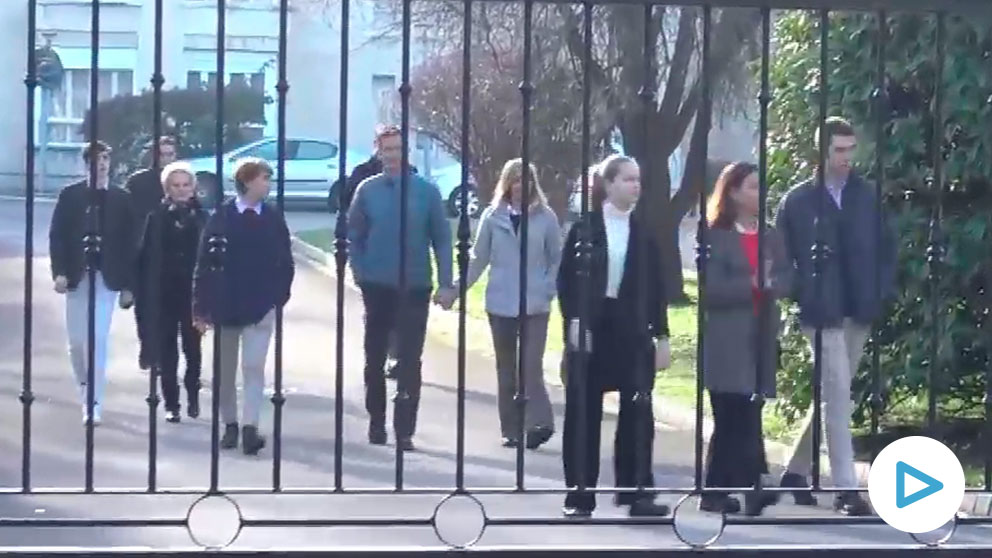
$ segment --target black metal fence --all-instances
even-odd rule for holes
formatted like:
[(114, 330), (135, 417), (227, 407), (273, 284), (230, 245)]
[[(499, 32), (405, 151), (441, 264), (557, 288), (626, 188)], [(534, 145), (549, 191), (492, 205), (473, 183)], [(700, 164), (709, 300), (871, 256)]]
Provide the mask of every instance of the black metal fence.
[[(482, 527), (574, 525), (573, 530), (595, 525), (639, 525), (670, 526), (686, 546), (679, 549), (597, 549), (616, 555), (651, 553), (662, 555), (713, 546), (726, 525), (860, 526), (882, 523), (877, 517), (721, 517), (716, 537), (696, 541), (680, 532), (678, 514), (693, 497), (711, 491), (703, 484), (703, 377), (700, 369), (697, 378), (694, 486), (684, 487), (635, 487), (640, 491), (683, 496), (673, 518), (584, 519), (489, 517), (477, 496), (526, 493), (565, 493), (567, 489), (537, 489), (525, 487), (523, 444), (516, 449), (516, 482), (512, 488), (470, 487), (465, 483), (466, 357), (466, 278), (471, 240), (469, 211), (461, 210), (457, 231), (457, 260), (461, 282), (458, 335), (456, 476), (454, 486), (423, 489), (404, 486), (404, 453), (397, 444), (395, 456), (395, 487), (380, 489), (348, 489), (343, 481), (345, 352), (344, 315), (346, 269), (348, 262), (347, 217), (342, 210), (335, 229), (336, 303), (334, 446), (334, 485), (325, 489), (285, 488), (282, 470), (282, 438), (285, 397), (283, 379), (283, 319), (281, 308), (276, 317), (273, 411), (272, 481), (270, 490), (222, 488), (220, 480), (220, 391), (213, 389), (210, 483), (207, 489), (161, 490), (157, 481), (157, 420), (159, 404), (155, 373), (148, 376), (148, 473), (146, 490), (110, 491), (94, 487), (93, 471), (96, 448), (93, 421), (86, 426), (85, 481), (83, 487), (36, 487), (32, 481), (32, 350), (35, 188), (35, 124), (30, 117), (27, 125), (25, 230), (23, 382), (20, 398), (24, 410), (20, 489), (1, 491), (0, 499), (24, 495), (173, 494), (202, 495), (188, 513), (204, 502), (231, 501), (240, 495), (265, 493), (310, 495), (403, 494), (438, 495), (441, 507), (450, 499), (474, 500), (482, 513)], [(944, 65), (947, 17), (992, 17), (992, 3), (982, 0), (682, 0), (679, 4), (702, 12), (701, 50), (702, 100), (697, 117), (709, 125), (713, 116), (711, 52), (713, 9), (737, 7), (759, 8), (761, 13), (760, 130), (759, 165), (761, 206), (765, 207), (768, 191), (768, 115), (773, 96), (769, 82), (772, 9), (818, 10), (820, 29), (819, 89), (826, 91), (831, 57), (827, 47), (830, 10), (870, 11), (876, 14), (878, 29), (878, 65), (873, 99), (886, 104), (885, 65), (887, 11), (916, 11), (934, 14), (937, 22), (935, 53), (938, 69)], [(189, 516), (160, 519), (0, 518), (0, 542), (5, 528), (191, 527)], [(524, 0), (524, 64), (521, 78), (523, 183), (524, 199), (530, 186), (533, 76), (531, 27), (535, 0)], [(284, 208), (286, 137), (286, 99), (290, 89), (287, 65), (288, 0), (279, 1), (278, 110), (278, 208)], [(416, 526), (438, 528), (435, 516), (374, 519), (247, 519), (238, 514), (238, 533), (242, 527), (363, 527)], [(489, 0), (464, 0), (462, 119), (462, 184), (469, 183), (470, 166), (470, 81), (473, 4)], [(94, 404), (94, 278), (102, 241), (99, 223), (94, 217), (82, 242), (88, 259), (89, 307), (87, 400), (91, 412)], [(582, 168), (585, 179), (591, 162), (591, 102), (588, 70), (593, 53), (593, 7), (607, 2), (583, 2), (583, 34), (584, 42)], [(349, 0), (340, 0), (341, 33), (339, 170), (343, 181), (346, 173), (349, 65)], [(941, 205), (945, 188), (940, 149), (933, 154), (933, 187), (936, 197), (926, 254), (931, 281), (938, 282), (944, 250), (941, 231)], [(412, 0), (402, 1), (402, 138), (408, 146), (410, 129)], [(160, 137), (161, 127), (163, 0), (155, 0), (155, 40), (153, 137)], [(34, 114), (35, 90), (39, 84), (36, 55), (38, 1), (29, 0), (26, 114)], [(868, 548), (763, 549), (722, 547), (711, 550), (741, 556), (780, 552), (792, 556), (834, 553), (855, 555)], [(822, 335), (818, 329), (814, 343), (814, 448), (820, 448)], [(651, 78), (655, 46), (650, 41), (654, 2), (644, 0), (644, 29), (631, 31), (644, 33), (644, 77)], [(216, 87), (216, 176), (223, 177), (224, 87)], [(871, 410), (873, 434), (877, 433), (882, 399), (877, 345), (873, 350)], [(91, 76), (100, 68), (100, 2), (93, 0), (91, 7)], [(217, 0), (217, 76), (225, 73), (226, 0)], [(98, 79), (91, 79), (89, 142), (98, 141)], [(705, 282), (708, 242), (706, 220), (700, 218), (698, 232), (700, 286)], [(932, 356), (936, 356), (941, 318), (936, 297), (931, 302), (932, 324), (929, 334)], [(843, 490), (820, 485), (820, 452), (814, 449), (812, 492), (831, 493)], [(875, 167), (880, 202), (887, 153), (877, 149)], [(220, 336), (214, 332), (213, 385), (220, 384)], [(820, 240), (813, 248), (817, 267), (831, 257), (831, 248)], [(218, 265), (223, 265), (224, 237), (207, 239)], [(521, 294), (526, 290), (527, 242), (521, 243)], [(942, 89), (939, 85), (932, 109), (933, 121), (942, 122)], [(900, 555), (913, 546), (872, 548), (873, 555)], [(655, 102), (655, 83), (645, 83), (640, 96), (646, 106)], [(512, 553), (584, 555), (579, 551), (523, 549)], [(957, 546), (955, 556), (976, 555), (992, 547), (992, 539), (985, 548)], [(588, 277), (590, 239), (584, 238), (578, 249)], [(953, 525), (989, 524), (990, 518), (961, 516)], [(522, 415), (527, 394), (518, 376), (517, 410)], [(929, 390), (929, 423), (936, 421), (936, 390)], [(992, 385), (986, 405), (986, 430), (992, 429)], [(828, 117), (827, 95), (819, 95), (821, 123)], [(885, 135), (885, 111), (878, 111), (877, 138)], [(582, 192), (583, 220), (589, 220), (588, 188)], [(582, 335), (576, 349), (581, 364), (588, 352)], [(408, 174), (402, 173), (401, 198), (409, 196)], [(614, 493), (620, 490), (578, 486), (579, 491)], [(700, 318), (698, 348), (701, 357), (704, 344), (704, 326)], [(475, 541), (450, 545), (438, 532), (441, 542), (455, 549), (471, 546)], [(400, 290), (408, 289), (405, 268), (401, 263)], [(979, 492), (992, 492), (987, 462), (984, 487)], [(528, 235), (528, 212), (522, 213), (522, 236)], [(643, 404), (650, 404), (650, 389), (637, 394)], [(407, 212), (403, 203), (400, 230), (407, 230)], [(934, 385), (936, 359), (932, 357), (929, 381)], [(468, 189), (462, 189), (460, 203), (468, 208)], [(765, 268), (758, 266), (759, 284), (766, 284)], [(705, 215), (705, 193), (699, 195), (700, 214)], [(941, 145), (940, 126), (934, 126), (935, 144)], [(91, 157), (89, 174), (95, 178), (97, 161)], [(823, 177), (825, 147), (821, 147), (820, 181)], [(340, 188), (341, 207), (346, 207), (346, 188)], [(701, 311), (707, 295), (701, 288), (698, 303)], [(153, 149), (153, 168), (159, 168), (158, 151)], [(403, 167), (409, 167), (408, 149), (403, 150)], [(768, 227), (762, 211), (759, 227), (762, 232)], [(828, 144), (822, 125), (819, 146)], [(526, 313), (526, 297), (520, 296), (521, 313)], [(579, 330), (589, 329), (583, 312)], [(507, 555), (512, 551), (495, 549), (487, 552)], [(524, 357), (521, 351), (518, 375), (522, 374)], [(409, 395), (399, 393), (397, 406)], [(769, 250), (762, 241), (758, 252)], [(408, 256), (400, 249), (401, 262)]]

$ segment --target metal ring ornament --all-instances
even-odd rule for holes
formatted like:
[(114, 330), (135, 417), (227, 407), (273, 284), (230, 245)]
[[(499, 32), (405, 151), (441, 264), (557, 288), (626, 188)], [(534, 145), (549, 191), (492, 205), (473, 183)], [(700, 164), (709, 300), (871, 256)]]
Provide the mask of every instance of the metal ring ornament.
[[(205, 550), (221, 550), (231, 545), (239, 537), (244, 525), (244, 519), (241, 510), (236, 501), (226, 494), (220, 493), (208, 493), (201, 496), (190, 505), (186, 515), (185, 526), (188, 534), (193, 543), (201, 547)], [(194, 532), (191, 523), (191, 519), (195, 510), (206, 502), (211, 500), (218, 501), (225, 501), (229, 502), (237, 516), (237, 527), (225, 543), (218, 545), (212, 545), (204, 543)]]
[[(958, 524), (958, 515), (956, 512), (949, 521), (950, 528), (946, 534), (934, 540), (925, 540), (920, 537), (927, 533), (909, 533), (913, 540), (929, 548), (936, 548), (948, 542), (956, 532)], [(946, 522), (945, 525), (937, 529), (943, 529), (947, 524)]]
[(695, 550), (701, 550), (709, 547), (714, 544), (720, 539), (724, 532), (727, 524), (726, 516), (726, 512), (722, 510), (719, 514), (720, 520), (720, 525), (718, 531), (710, 538), (702, 542), (692, 541), (679, 531), (678, 516), (679, 512), (685, 504), (695, 497), (702, 498), (702, 494), (692, 494), (691, 493), (683, 496), (676, 505), (672, 514), (672, 525), (673, 531), (677, 538), (684, 544)]
[[(484, 534), (488, 525), (489, 521), (484, 505), (480, 500), (470, 493), (463, 491), (456, 491), (446, 496), (436, 505), (431, 517), (431, 526), (437, 538), (452, 549), (457, 550), (462, 550), (470, 548), (479, 542)], [(474, 503), (478, 508), (482, 520), (480, 529), (476, 536), (467, 542), (460, 544), (453, 543), (442, 534), (438, 524), (438, 519), (439, 513), (444, 506), (450, 502), (454, 501), (459, 498), (463, 498)]]

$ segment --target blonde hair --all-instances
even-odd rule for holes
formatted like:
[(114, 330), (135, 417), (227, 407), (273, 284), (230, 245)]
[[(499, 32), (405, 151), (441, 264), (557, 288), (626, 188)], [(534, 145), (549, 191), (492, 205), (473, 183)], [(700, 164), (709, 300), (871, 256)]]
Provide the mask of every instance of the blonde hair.
[[(523, 162), (521, 158), (515, 158), (506, 162), (503, 167), (493, 193), (491, 204), (495, 207), (504, 201), (509, 202), (512, 191), (512, 184), (523, 181)], [(533, 163), (529, 163), (528, 189), (530, 196), (529, 205), (536, 203), (544, 206), (548, 205), (547, 199), (540, 185), (536, 169)]]
[(195, 188), (197, 182), (195, 174), (192, 167), (188, 162), (176, 161), (165, 166), (160, 173), (160, 179), (163, 190), (167, 185), (169, 180), (174, 173), (185, 173), (190, 177), (192, 184)]

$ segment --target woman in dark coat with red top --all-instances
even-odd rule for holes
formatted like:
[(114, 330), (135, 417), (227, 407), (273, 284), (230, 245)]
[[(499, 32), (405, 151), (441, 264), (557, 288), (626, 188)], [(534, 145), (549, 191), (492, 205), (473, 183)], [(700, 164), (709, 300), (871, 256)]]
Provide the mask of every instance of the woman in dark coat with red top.
[[(760, 492), (761, 476), (768, 473), (761, 423), (763, 399), (775, 396), (775, 378), (777, 366), (777, 340), (782, 318), (774, 301), (787, 294), (791, 276), (781, 237), (772, 227), (766, 227), (764, 239), (764, 278), (759, 277), (759, 177), (754, 164), (738, 162), (727, 166), (717, 180), (707, 209), (709, 254), (704, 281), (705, 340), (703, 359), (704, 384), (709, 391), (714, 423), (708, 454), (706, 486), (736, 488), (758, 485), (759, 491), (746, 492), (744, 510), (747, 515), (759, 515), (765, 507), (776, 502), (774, 493)], [(701, 499), (700, 508), (706, 511), (736, 513), (741, 510), (740, 502), (724, 493), (708, 493)]]

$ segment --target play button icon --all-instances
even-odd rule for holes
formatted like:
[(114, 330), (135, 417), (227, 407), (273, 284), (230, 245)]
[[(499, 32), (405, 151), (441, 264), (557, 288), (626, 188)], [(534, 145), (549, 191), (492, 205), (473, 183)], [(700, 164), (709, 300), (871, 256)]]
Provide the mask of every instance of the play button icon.
[[(915, 503), (943, 489), (943, 483), (902, 461), (896, 462), (896, 507), (903, 508)], [(915, 479), (925, 484), (924, 488), (914, 491), (907, 495), (906, 488), (907, 476), (911, 476), (911, 481)]]
[(888, 445), (878, 454), (869, 471), (868, 490), (872, 506), (877, 514), (887, 523), (898, 530), (911, 533), (924, 533), (938, 529), (952, 519), (957, 512), (963, 499), (965, 487), (964, 474), (959, 461), (952, 451), (939, 441), (926, 437), (914, 436), (900, 439)]

